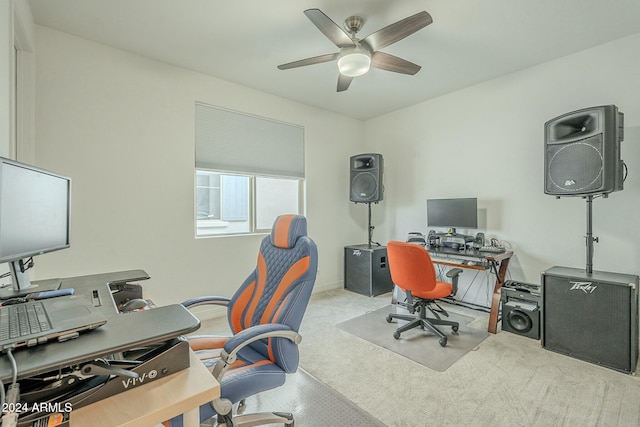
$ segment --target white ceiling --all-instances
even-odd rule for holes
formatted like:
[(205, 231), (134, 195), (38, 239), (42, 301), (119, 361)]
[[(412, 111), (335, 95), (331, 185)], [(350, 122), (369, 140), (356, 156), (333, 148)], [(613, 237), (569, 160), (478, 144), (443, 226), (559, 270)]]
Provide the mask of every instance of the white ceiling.
[[(36, 23), (101, 43), (324, 109), (361, 119), (368, 119), (497, 77), (629, 35), (640, 32), (640, 0), (288, 0), (28, 0)], [(340, 26), (347, 16), (358, 14), (366, 20), (358, 36), (362, 38), (385, 26), (423, 10), (432, 14), (433, 24), (382, 50), (423, 66), (416, 75), (411, 76), (373, 69), (364, 76), (356, 78), (346, 92), (336, 93), (337, 69), (334, 62), (281, 71), (276, 65), (339, 50), (302, 13), (307, 8), (319, 8)]]

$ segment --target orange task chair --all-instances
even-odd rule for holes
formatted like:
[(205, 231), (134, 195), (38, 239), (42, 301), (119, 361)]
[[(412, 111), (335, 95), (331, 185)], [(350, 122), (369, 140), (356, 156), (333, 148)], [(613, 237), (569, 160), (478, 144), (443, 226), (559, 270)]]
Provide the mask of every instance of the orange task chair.
[[(182, 304), (187, 308), (207, 304), (227, 306), (227, 316), (233, 337), (198, 336), (189, 338), (190, 346), (209, 368), (220, 383), (221, 397), (200, 407), (200, 422), (217, 416), (218, 426), (258, 425), (276, 423), (293, 425), (293, 414), (278, 412), (242, 415), (245, 398), (260, 392), (281, 386), (285, 381), (285, 374), (296, 372), (299, 360), (298, 345), (301, 339), (298, 331), (312, 291), (316, 276), (318, 259), (316, 244), (307, 236), (307, 223), (305, 217), (297, 215), (281, 215), (275, 221), (270, 235), (263, 239), (257, 259), (257, 266), (231, 298), (221, 297), (204, 297), (187, 301)], [(182, 426), (182, 417), (177, 417), (166, 423), (173, 427)], [(238, 404), (235, 414), (232, 407)]]
[[(456, 268), (449, 270), (446, 275), (451, 279), (452, 283), (437, 281), (434, 265), (427, 250), (422, 246), (411, 243), (390, 240), (387, 244), (387, 254), (392, 282), (406, 293), (406, 307), (411, 314), (404, 314), (390, 313), (385, 320), (390, 323), (394, 318), (410, 322), (397, 328), (393, 335), (398, 340), (402, 332), (418, 327), (429, 330), (439, 337), (439, 344), (444, 347), (447, 343), (447, 336), (438, 329), (436, 325), (451, 326), (453, 332), (457, 334), (459, 323), (441, 319), (440, 314), (448, 317), (448, 313), (438, 305), (435, 300), (455, 294), (457, 287), (457, 281), (462, 269)], [(435, 318), (426, 318), (427, 309), (433, 314)], [(419, 316), (414, 315), (417, 311)]]

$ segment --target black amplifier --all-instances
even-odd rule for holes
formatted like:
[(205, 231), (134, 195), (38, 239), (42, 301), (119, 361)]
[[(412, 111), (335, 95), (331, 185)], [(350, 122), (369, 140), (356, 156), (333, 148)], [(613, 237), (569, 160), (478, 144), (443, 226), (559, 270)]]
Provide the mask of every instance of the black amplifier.
[(541, 286), (537, 284), (533, 284), (508, 280), (502, 286), (501, 291), (502, 313), (502, 330), (514, 333), (535, 339), (540, 339), (540, 294)]

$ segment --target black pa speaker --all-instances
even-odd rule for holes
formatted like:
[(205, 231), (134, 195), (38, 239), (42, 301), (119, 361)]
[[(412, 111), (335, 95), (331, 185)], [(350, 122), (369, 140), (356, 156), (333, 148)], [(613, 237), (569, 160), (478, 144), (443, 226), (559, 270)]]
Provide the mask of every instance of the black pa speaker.
[(638, 357), (638, 289), (639, 279), (637, 275), (630, 275), (595, 271), (589, 274), (582, 270), (564, 267), (554, 267), (542, 273), (542, 312), (543, 316), (541, 341), (544, 348), (583, 360), (628, 373), (635, 373)]
[(530, 338), (538, 340), (540, 337), (540, 312), (539, 308), (540, 294), (540, 286), (512, 281), (506, 281), (501, 288), (502, 316), (502, 330), (510, 332)]
[(383, 156), (380, 154), (360, 154), (350, 157), (350, 201), (358, 203), (378, 202), (383, 200)]
[(580, 196), (592, 194), (606, 194), (623, 189), (623, 180), (624, 166), (620, 153), (620, 143), (623, 139), (623, 113), (619, 112), (615, 105), (606, 105), (579, 110), (559, 116), (545, 123), (545, 194), (560, 196)]

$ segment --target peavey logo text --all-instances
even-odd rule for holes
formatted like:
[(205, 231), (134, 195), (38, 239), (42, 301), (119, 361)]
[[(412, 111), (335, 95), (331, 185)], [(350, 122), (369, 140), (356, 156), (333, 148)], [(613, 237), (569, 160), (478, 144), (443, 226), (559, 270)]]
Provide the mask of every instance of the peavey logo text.
[(356, 256), (361, 256), (362, 254), (361, 250), (355, 249), (357, 250), (353, 250), (353, 255)]
[(570, 282), (573, 286), (569, 289), (572, 290), (581, 290), (584, 292), (589, 294), (594, 292), (597, 287), (592, 284), (592, 282)]

